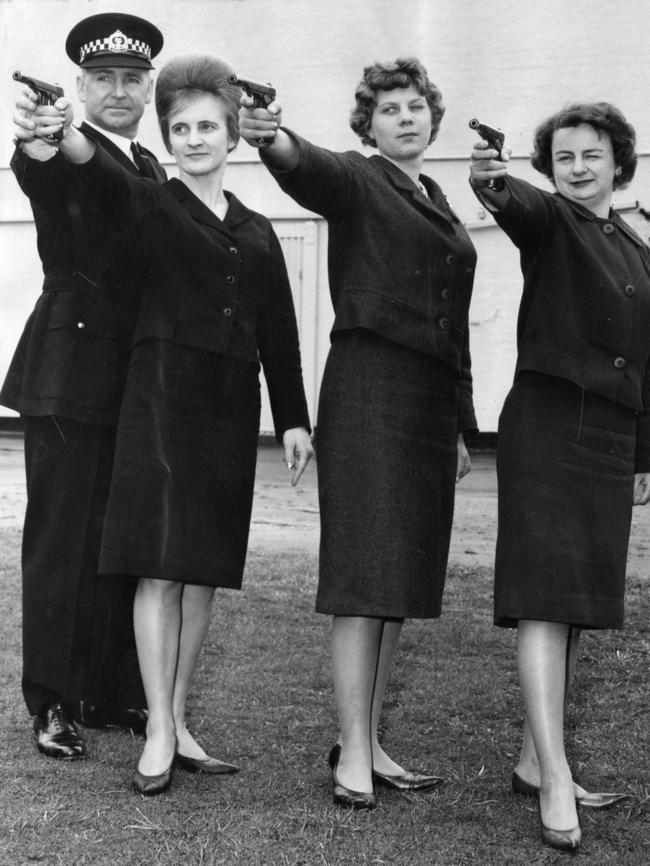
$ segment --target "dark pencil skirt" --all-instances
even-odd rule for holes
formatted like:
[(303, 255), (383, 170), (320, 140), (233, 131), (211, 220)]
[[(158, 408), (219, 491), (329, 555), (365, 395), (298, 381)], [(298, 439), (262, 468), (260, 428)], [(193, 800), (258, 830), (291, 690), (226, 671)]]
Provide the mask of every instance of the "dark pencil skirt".
[(530, 372), (520, 373), (505, 403), (499, 422), (497, 462), (499, 517), (495, 572), (494, 623), (509, 628), (522, 619), (567, 623), (587, 628), (622, 628), (626, 565), (632, 508), (636, 423), (634, 411), (583, 389), (565, 380)]
[(260, 405), (259, 375), (256, 365), (161, 340), (150, 340), (137, 345), (132, 354), (123, 405), (118, 426), (114, 470), (102, 542), (100, 573), (149, 577), (210, 586), (240, 588), (247, 547), (254, 484)]
[(335, 334), (324, 374), (320, 395), (316, 444), (321, 522), (320, 570), (316, 609), (325, 614), (404, 618), (430, 618), (439, 617), (446, 571), (454, 502), (458, 425), (458, 387), (455, 373), (427, 355), (406, 348), (361, 329)]

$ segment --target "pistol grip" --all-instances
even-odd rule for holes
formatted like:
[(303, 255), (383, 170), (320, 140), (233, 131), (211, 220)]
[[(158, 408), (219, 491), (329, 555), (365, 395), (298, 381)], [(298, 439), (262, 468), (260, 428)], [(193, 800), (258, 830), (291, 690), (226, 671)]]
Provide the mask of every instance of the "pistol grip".
[[(254, 101), (254, 108), (262, 108), (266, 109), (272, 100), (271, 100), (266, 96), (252, 91), (251, 95)], [(256, 141), (259, 149), (263, 149), (269, 145), (270, 141), (259, 137)]]
[[(36, 87), (37, 99), (38, 103), (42, 105), (51, 105), (53, 106), (58, 99), (59, 95), (40, 90)], [(49, 136), (48, 136), (46, 140), (52, 143), (58, 142), (63, 139), (63, 127), (61, 129)]]

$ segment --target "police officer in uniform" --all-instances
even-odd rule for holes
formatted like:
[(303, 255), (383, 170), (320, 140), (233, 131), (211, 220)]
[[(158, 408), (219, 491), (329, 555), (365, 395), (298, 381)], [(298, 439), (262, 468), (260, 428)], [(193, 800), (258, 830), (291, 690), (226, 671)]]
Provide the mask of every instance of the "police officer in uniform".
[[(22, 557), (23, 595), (23, 695), (32, 716), (37, 749), (48, 756), (72, 759), (86, 756), (86, 745), (74, 722), (90, 727), (125, 726), (142, 733), (146, 723), (145, 700), (135, 652), (132, 621), (133, 586), (119, 579), (96, 578), (103, 517), (112, 469), (115, 431), (136, 310), (138, 277), (129, 252), (136, 240), (127, 234), (109, 243), (100, 215), (55, 146), (34, 139), (31, 113), (36, 107), (33, 94), (27, 87), (15, 102), (16, 149), (10, 165), (33, 209), (44, 279), (42, 292), (26, 324), (0, 394), (0, 403), (21, 413), (24, 426), (27, 498)], [(155, 157), (136, 142), (139, 121), (152, 94), (151, 62), (164, 45), (161, 32), (149, 22), (129, 14), (96, 14), (76, 24), (66, 40), (66, 53), (80, 68), (76, 89), (86, 111), (82, 131), (127, 169), (162, 183), (167, 176)]]

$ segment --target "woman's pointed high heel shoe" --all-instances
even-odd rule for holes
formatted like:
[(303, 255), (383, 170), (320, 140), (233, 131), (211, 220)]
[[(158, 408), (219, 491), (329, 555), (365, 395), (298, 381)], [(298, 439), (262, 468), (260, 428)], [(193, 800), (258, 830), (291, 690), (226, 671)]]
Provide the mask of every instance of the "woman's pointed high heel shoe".
[(427, 791), (437, 786), (445, 780), (441, 777), (422, 774), (410, 771), (405, 771), (398, 775), (386, 775), (373, 770), (372, 775), (374, 780), (378, 783), (402, 792), (422, 792)]
[(580, 825), (568, 830), (557, 830), (547, 827), (542, 821), (540, 808), (540, 818), (541, 836), (543, 843), (555, 849), (577, 853), (579, 849), (581, 841), (581, 832)]
[(132, 778), (132, 787), (134, 791), (146, 796), (151, 796), (160, 794), (169, 788), (172, 772), (172, 765), (162, 774), (149, 776), (141, 773), (137, 767)]
[(556, 849), (576, 853), (580, 847), (581, 839), (581, 830), (579, 822), (575, 827), (565, 830), (559, 830), (553, 829), (545, 825), (542, 818), (541, 809), (541, 802), (538, 800), (539, 817), (541, 832), (541, 836), (543, 843)]
[(515, 771), (513, 770), (511, 782), (513, 792), (525, 796), (539, 797), (540, 787), (526, 781)]
[[(628, 798), (629, 795), (622, 793), (590, 792), (585, 792), (585, 794), (576, 797), (576, 804), (582, 808), (603, 809), (608, 808)], [(539, 786), (533, 784), (526, 781), (515, 771), (513, 771), (512, 778), (512, 788), (514, 792), (521, 795), (539, 797)]]
[(176, 752), (175, 759), (177, 764), (188, 772), (212, 774), (216, 775), (233, 774), (239, 772), (239, 767), (235, 765), (224, 762), (212, 757), (208, 757), (202, 760), (189, 757)]
[(554, 830), (541, 823), (541, 837), (544, 844), (557, 849), (577, 853), (579, 849), (581, 840), (581, 831), (579, 825), (570, 830)]
[(331, 771), (333, 787), (333, 802), (337, 805), (339, 805), (356, 810), (371, 810), (376, 808), (377, 804), (377, 799), (375, 793), (360, 792), (349, 789), (339, 783), (337, 779), (336, 772), (341, 752), (341, 748), (339, 744), (335, 744), (329, 754), (328, 761)]

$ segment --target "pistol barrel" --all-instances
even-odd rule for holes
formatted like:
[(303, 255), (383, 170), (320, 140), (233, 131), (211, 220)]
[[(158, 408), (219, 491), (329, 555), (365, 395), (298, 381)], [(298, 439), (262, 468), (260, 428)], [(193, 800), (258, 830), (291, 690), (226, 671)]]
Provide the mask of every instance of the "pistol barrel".
[(247, 94), (247, 95), (254, 99), (256, 107), (265, 107), (275, 100), (276, 94), (276, 90), (272, 85), (255, 82), (244, 78), (240, 78), (233, 73), (228, 76), (228, 83), (241, 87)]
[(14, 71), (12, 77), (14, 80), (25, 84), (35, 91), (40, 102), (44, 104), (52, 104), (59, 98), (64, 95), (64, 89), (57, 84), (53, 84), (28, 76), (23, 75), (20, 71)]

